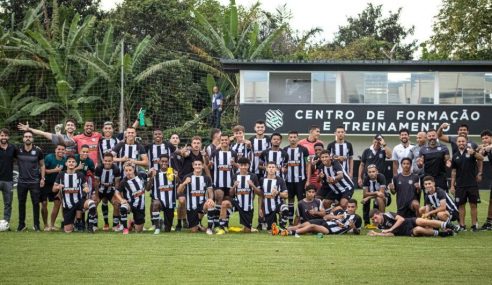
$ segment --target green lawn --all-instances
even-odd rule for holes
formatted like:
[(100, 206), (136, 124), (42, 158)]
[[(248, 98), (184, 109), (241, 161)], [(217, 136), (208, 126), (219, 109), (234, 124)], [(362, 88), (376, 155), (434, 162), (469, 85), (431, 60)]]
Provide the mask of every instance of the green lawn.
[[(263, 233), (255, 234), (230, 234), (222, 236), (208, 236), (204, 234), (171, 233), (155, 236), (150, 233), (124, 235), (99, 232), (93, 235), (85, 233), (64, 234), (60, 232), (36, 233), (31, 231), (22, 233), (10, 232), (0, 233), (0, 284), (91, 283), (107, 283), (111, 282), (140, 284), (149, 283), (174, 284), (212, 284), (221, 283), (252, 284), (263, 283), (274, 284), (283, 283), (290, 284), (373, 283), (392, 284), (404, 282), (408, 284), (425, 283), (463, 283), (486, 284), (492, 279), (492, 252), (491, 247), (492, 231), (475, 233), (465, 232), (453, 238), (378, 238), (365, 236), (326, 236), (320, 239), (315, 236), (304, 236), (298, 239), (291, 237), (273, 237)], [(488, 191), (482, 193), (483, 202), (479, 206), (479, 220), (481, 224), (485, 218), (489, 195)], [(17, 226), (17, 204), (14, 203), (13, 226)], [(28, 206), (28, 226), (32, 226), (31, 210)], [(236, 213), (231, 224), (237, 225)], [(3, 211), (3, 202), (0, 197), (0, 211)], [(356, 197), (360, 197), (360, 191), (356, 191)]]

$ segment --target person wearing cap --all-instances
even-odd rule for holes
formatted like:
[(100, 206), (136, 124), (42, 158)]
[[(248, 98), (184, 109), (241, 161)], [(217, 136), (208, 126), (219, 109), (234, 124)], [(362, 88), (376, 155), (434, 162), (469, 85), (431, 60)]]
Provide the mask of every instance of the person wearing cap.
[(374, 138), (373, 143), (370, 147), (364, 150), (361, 157), (361, 161), (359, 166), (358, 177), (358, 183), (359, 187), (362, 187), (364, 177), (367, 175), (367, 166), (372, 164), (376, 165), (379, 173), (386, 173), (386, 159), (390, 159), (392, 155), (392, 149), (387, 146), (383, 136), (380, 134), (376, 134)]

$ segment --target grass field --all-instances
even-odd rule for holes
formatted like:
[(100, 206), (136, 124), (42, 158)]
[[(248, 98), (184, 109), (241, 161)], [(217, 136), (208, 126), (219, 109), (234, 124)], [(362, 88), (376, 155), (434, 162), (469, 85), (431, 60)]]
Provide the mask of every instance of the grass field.
[[(222, 236), (173, 232), (156, 236), (149, 232), (124, 236), (120, 234), (98, 232), (94, 235), (85, 233), (64, 234), (60, 232), (40, 233), (30, 231), (25, 233), (7, 232), (0, 233), (0, 284), (44, 284), (55, 283), (98, 284), (102, 283), (165, 284), (220, 284), (224, 283), (241, 284), (323, 284), (342, 283), (385, 284), (406, 283), (488, 284), (492, 278), (492, 249), (492, 231), (475, 233), (464, 232), (453, 238), (379, 238), (365, 236), (365, 230), (361, 236), (327, 236), (320, 238), (313, 236), (304, 236), (298, 239), (291, 237), (273, 237), (265, 233), (253, 234), (229, 234)], [(481, 224), (485, 219), (489, 195), (487, 191), (482, 194), (483, 203), (479, 205), (479, 220)], [(13, 227), (17, 226), (17, 204), (14, 196)], [(31, 209), (28, 200), (27, 225), (32, 226)], [(234, 213), (231, 225), (237, 225), (237, 217)], [(0, 210), (3, 214), (3, 202), (0, 197)], [(356, 191), (356, 198), (360, 197), (362, 191)], [(150, 220), (147, 216), (147, 222), (150, 227)]]

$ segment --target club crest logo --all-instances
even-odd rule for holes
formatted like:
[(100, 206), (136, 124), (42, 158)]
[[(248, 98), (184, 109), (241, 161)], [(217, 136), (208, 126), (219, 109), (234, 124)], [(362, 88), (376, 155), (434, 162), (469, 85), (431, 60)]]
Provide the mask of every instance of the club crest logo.
[(280, 110), (279, 109), (275, 110), (269, 109), (265, 114), (266, 118), (265, 122), (267, 127), (271, 128), (271, 129), (275, 130), (283, 126), (283, 117), (284, 113)]

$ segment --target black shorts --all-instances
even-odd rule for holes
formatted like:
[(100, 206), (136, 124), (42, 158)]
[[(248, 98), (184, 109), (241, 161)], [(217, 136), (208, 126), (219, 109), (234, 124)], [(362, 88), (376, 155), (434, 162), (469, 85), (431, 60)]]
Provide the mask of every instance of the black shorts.
[(203, 209), (204, 203), (199, 205), (198, 205), (197, 209), (195, 209), (187, 210), (187, 218), (189, 226), (189, 228), (192, 228), (198, 226), (200, 223), (200, 215), (204, 214)]
[(448, 184), (446, 176), (436, 176), (435, 178), (434, 176), (435, 182), (435, 186), (438, 187), (439, 187), (446, 191), (447, 194), (448, 190)]
[(308, 221), (310, 224), (322, 226), (329, 230), (328, 224), (327, 224), (326, 220), (325, 220), (321, 218), (322, 219), (313, 219)]
[(294, 199), (292, 198), (297, 197), (298, 201), (302, 200), (303, 199), (305, 194), (305, 190), (304, 188), (306, 180), (303, 180), (299, 182), (287, 182), (286, 184), (288, 191), (288, 198), (290, 199)]
[(413, 234), (413, 229), (417, 226), (416, 223), (416, 218), (405, 218), (405, 221), (397, 228), (393, 231), (393, 232), (395, 236), (412, 236)]
[(454, 211), (450, 213), (450, 221), (458, 221), (459, 219), (459, 213), (458, 211)]
[(98, 191), (97, 193), (100, 200), (106, 199), (111, 202), (113, 198), (115, 192), (114, 191), (100, 192)]
[(456, 187), (455, 196), (455, 201), (457, 205), (463, 205), (467, 203), (468, 202), (472, 204), (475, 204), (480, 203), (480, 198), (479, 191), (478, 187)]
[(232, 203), (234, 207), (239, 213), (240, 220), (240, 224), (247, 228), (252, 228), (252, 225), (254, 210), (248, 211), (243, 210), (239, 205), (237, 201), (238, 200), (233, 200), (233, 203)]
[(351, 190), (347, 190), (341, 193), (337, 193), (332, 196), (336, 199), (331, 199), (329, 200), (334, 200), (341, 201), (341, 199), (345, 199), (350, 200), (352, 198), (354, 191), (352, 188)]
[[(391, 194), (389, 193), (385, 193), (385, 205), (386, 207), (391, 205), (392, 199)], [(374, 208), (378, 208), (377, 199), (372, 199), (374, 200), (373, 205)]]
[(320, 188), (318, 190), (316, 194), (316, 197), (318, 197), (321, 199), (335, 200), (330, 198), (330, 197), (334, 197), (335, 193), (327, 186), (323, 184), (322, 184)]
[(412, 210), (410, 205), (406, 205), (405, 207), (400, 208), (397, 210), (397, 214), (405, 218), (412, 218), (416, 217), (416, 214), (414, 210)]
[(131, 206), (131, 211), (133, 215), (133, 219), (135, 224), (138, 225), (143, 225), (145, 222), (145, 211), (144, 209), (142, 210), (135, 207)]
[(80, 200), (79, 202), (72, 207), (70, 208), (63, 208), (63, 221), (64, 225), (73, 225), (76, 217), (76, 213), (77, 211), (81, 211), (83, 210), (84, 200)]
[(52, 192), (53, 184), (50, 184), (46, 183), (44, 187), (40, 189), (40, 202), (43, 202), (48, 201), (52, 202), (56, 200), (60, 200), (58, 193), (58, 192)]
[(215, 194), (215, 190), (219, 190), (223, 191), (224, 195), (224, 197), (229, 196), (230, 198), (230, 188), (228, 187), (217, 187), (219, 188), (215, 188), (214, 192)]
[(267, 225), (267, 229), (270, 230), (271, 230), (272, 226), (273, 223), (277, 223), (277, 215), (278, 211), (274, 211), (264, 215), (265, 221), (265, 222)]

